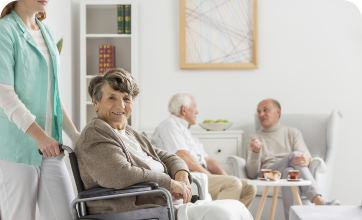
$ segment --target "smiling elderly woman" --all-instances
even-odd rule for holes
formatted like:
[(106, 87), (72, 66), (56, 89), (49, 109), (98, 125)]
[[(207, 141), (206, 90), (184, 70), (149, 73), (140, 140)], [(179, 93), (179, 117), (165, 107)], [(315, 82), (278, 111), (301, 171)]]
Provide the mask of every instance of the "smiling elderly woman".
[[(83, 130), (75, 148), (75, 152), (78, 159), (80, 174), (86, 190), (97, 187), (116, 188), (122, 188), (142, 182), (156, 182), (159, 186), (169, 190), (173, 197), (175, 210), (179, 210), (176, 215), (179, 220), (198, 219), (253, 219), (243, 204), (235, 200), (203, 201), (198, 201), (194, 204), (190, 203), (191, 196), (190, 175), (186, 163), (176, 155), (161, 150), (151, 145), (147, 138), (137, 132), (127, 125), (127, 120), (132, 113), (133, 101), (139, 92), (138, 86), (130, 73), (122, 69), (112, 69), (102, 76), (96, 76), (91, 80), (88, 90), (89, 94), (92, 98), (97, 117), (90, 122)], [(87, 202), (88, 212), (92, 214), (117, 213), (159, 206), (166, 206), (166, 200), (161, 194), (155, 194), (151, 196), (145, 195)]]

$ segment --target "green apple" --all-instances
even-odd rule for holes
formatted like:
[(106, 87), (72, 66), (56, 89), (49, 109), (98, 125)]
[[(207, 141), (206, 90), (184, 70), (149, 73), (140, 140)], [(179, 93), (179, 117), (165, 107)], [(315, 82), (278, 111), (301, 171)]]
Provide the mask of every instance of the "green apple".
[(216, 123), (224, 123), (224, 120), (218, 120), (216, 121), (214, 122)]
[(214, 121), (212, 120), (207, 120), (203, 121), (203, 123), (214, 123)]
[(229, 123), (228, 120), (224, 120), (224, 123)]

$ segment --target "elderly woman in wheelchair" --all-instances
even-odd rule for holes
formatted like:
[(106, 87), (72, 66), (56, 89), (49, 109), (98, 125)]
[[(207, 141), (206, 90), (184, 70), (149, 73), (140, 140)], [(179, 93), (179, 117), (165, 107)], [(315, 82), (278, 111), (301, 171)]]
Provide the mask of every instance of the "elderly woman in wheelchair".
[[(110, 214), (133, 212), (137, 210), (152, 210), (152, 208), (164, 207), (172, 202), (175, 212), (167, 215), (172, 219), (174, 215), (178, 220), (189, 219), (252, 219), (250, 213), (243, 204), (235, 200), (229, 200), (209, 201), (199, 200), (194, 203), (190, 203), (192, 195), (190, 184), (192, 180), (186, 163), (177, 156), (152, 146), (148, 139), (127, 125), (127, 120), (132, 113), (133, 101), (139, 93), (139, 87), (129, 72), (117, 68), (108, 71), (105, 75), (95, 76), (91, 81), (88, 88), (97, 116), (83, 130), (74, 150), (77, 158), (81, 179), (86, 190), (99, 187), (120, 189), (144, 182), (155, 182), (168, 193), (158, 192), (154, 194), (138, 194), (134, 196), (120, 197), (86, 202), (87, 209), (90, 216), (103, 216)], [(167, 193), (172, 195), (172, 201), (167, 204)], [(153, 218), (151, 214), (147, 218)]]

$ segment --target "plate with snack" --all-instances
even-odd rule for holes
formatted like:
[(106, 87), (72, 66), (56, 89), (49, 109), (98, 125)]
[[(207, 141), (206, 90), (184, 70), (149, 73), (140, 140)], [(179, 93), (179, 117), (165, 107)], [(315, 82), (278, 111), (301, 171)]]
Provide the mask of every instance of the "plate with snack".
[(281, 177), (281, 173), (278, 171), (273, 171), (270, 173), (265, 173), (264, 176), (265, 174), (265, 179), (266, 179), (270, 181), (276, 181), (280, 179)]

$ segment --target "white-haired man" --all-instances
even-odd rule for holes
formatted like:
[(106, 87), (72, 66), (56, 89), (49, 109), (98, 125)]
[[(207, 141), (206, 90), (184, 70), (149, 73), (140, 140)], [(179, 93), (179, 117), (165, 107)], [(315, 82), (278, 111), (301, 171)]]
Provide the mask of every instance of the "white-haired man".
[(177, 155), (187, 163), (190, 171), (204, 173), (208, 175), (208, 186), (209, 192), (213, 200), (226, 199), (233, 199), (241, 201), (248, 209), (255, 196), (256, 192), (255, 186), (248, 185), (246, 179), (240, 179), (236, 177), (227, 175), (217, 162), (208, 156), (199, 140), (190, 133), (189, 128), (196, 123), (196, 116), (198, 112), (196, 108), (196, 103), (192, 95), (185, 93), (178, 93), (172, 97), (169, 103), (169, 110), (171, 114), (168, 119), (164, 120), (156, 129), (152, 137), (152, 143), (153, 145), (169, 152)]
[[(281, 107), (278, 101), (271, 99), (267, 99), (260, 102), (257, 108), (258, 117), (260, 124), (263, 128), (250, 135), (247, 141), (246, 158), (246, 167), (247, 175), (251, 178), (256, 178), (257, 176), (261, 176), (260, 171), (262, 169), (269, 169), (276, 170), (282, 173), (282, 178), (287, 178), (288, 174), (286, 168), (291, 167), (300, 172), (299, 177), (312, 182), (311, 186), (301, 186), (300, 188), (302, 195), (306, 196), (309, 200), (317, 205), (340, 205), (339, 200), (334, 200), (331, 202), (325, 202), (322, 197), (318, 186), (308, 167), (311, 161), (311, 155), (304, 141), (301, 133), (298, 129), (284, 126), (279, 123), (279, 119), (281, 115)], [(290, 207), (294, 202), (292, 191), (290, 187), (282, 187), (283, 202), (285, 214), (285, 219), (289, 219), (289, 211)]]

